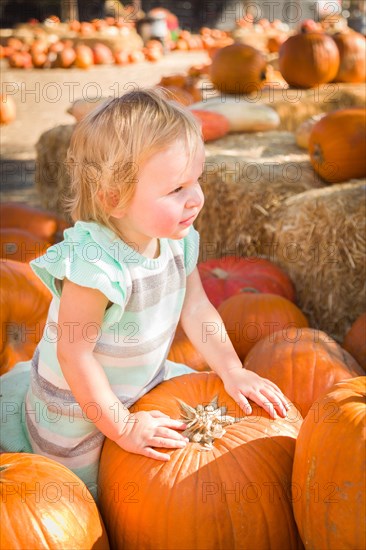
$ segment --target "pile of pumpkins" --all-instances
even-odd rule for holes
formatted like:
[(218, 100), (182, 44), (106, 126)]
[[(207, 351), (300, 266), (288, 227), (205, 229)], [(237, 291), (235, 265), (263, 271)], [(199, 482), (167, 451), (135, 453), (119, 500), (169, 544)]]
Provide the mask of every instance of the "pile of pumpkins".
[[(203, 449), (195, 439), (185, 449), (165, 450), (171, 458), (165, 463), (125, 452), (114, 443), (106, 439), (100, 463), (98, 504), (94, 502), (86, 486), (67, 468), (38, 455), (10, 453), (0, 455), (0, 487), (2, 502), (1, 548), (48, 548), (102, 549), (165, 548), (172, 550), (183, 548), (308, 549), (361, 548), (365, 547), (363, 471), (366, 364), (366, 312), (357, 320), (345, 336), (342, 347), (325, 333), (309, 327), (307, 319), (295, 304), (296, 290), (286, 273), (267, 260), (260, 258), (225, 257), (198, 263), (198, 269), (208, 297), (220, 313), (224, 325), (207, 327), (202, 337), (203, 343), (219, 331), (222, 338), (230, 338), (245, 368), (271, 380), (279, 386), (292, 404), (285, 418), (273, 418), (252, 402), (252, 414), (244, 414), (226, 392), (222, 382), (193, 347), (179, 326), (168, 358), (189, 365), (198, 372), (163, 382), (140, 399), (131, 411), (157, 409), (174, 418), (181, 417), (180, 401), (186, 403), (196, 413), (200, 410), (231, 416), (235, 421), (223, 430), (210, 448)], [(44, 326), (50, 295), (32, 273), (25, 253), (12, 260), (7, 247), (1, 261), (1, 363), (11, 369), (17, 361), (29, 359), (41, 335), (33, 327)], [(49, 214), (10, 203), (2, 207), (3, 234), (11, 235), (9, 230), (33, 234), (34, 243), (57, 242), (67, 224)], [(21, 220), (21, 226), (11, 228), (14, 219)]]

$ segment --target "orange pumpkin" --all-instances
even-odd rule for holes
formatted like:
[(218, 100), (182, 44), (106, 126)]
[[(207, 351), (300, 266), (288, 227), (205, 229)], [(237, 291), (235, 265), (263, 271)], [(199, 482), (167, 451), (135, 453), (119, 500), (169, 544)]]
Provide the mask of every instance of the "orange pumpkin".
[[(184, 449), (161, 450), (170, 455), (170, 461), (164, 462), (127, 452), (108, 439), (102, 450), (99, 472), (100, 509), (105, 520), (111, 544), (114, 548), (155, 550), (159, 548), (172, 550), (202, 548), (224, 550), (235, 548), (266, 550), (277, 548), (295, 549), (301, 547), (292, 514), (290, 487), (292, 464), (296, 438), (302, 419), (294, 408), (291, 412), (291, 419), (271, 420), (265, 411), (254, 404), (253, 414), (227, 427), (226, 432), (203, 451), (199, 443), (188, 443)], [(222, 382), (215, 373), (195, 373), (174, 378), (157, 386), (136, 403), (132, 411), (159, 410), (173, 418), (179, 418), (181, 414), (178, 398), (194, 408), (201, 404), (207, 405), (217, 396), (218, 405), (226, 408), (226, 414), (235, 417), (245, 417), (237, 405), (225, 391)]]
[[(244, 360), (250, 350), (261, 338), (272, 339), (273, 333), (280, 330), (285, 332), (292, 327), (299, 328), (308, 327), (308, 322), (306, 318), (297, 306), (285, 298), (274, 294), (251, 293), (243, 292), (243, 293), (232, 296), (220, 304), (218, 309), (229, 337), (240, 359)], [(214, 329), (208, 326), (209, 331), (205, 336), (207, 340)], [(221, 330), (225, 339), (223, 327), (216, 327), (216, 331)]]
[(283, 392), (295, 405), (304, 417), (308, 414), (309, 409), (316, 410), (319, 398), (337, 382), (344, 379), (362, 375), (363, 371), (356, 361), (331, 338), (324, 332), (308, 328), (291, 328), (284, 333), (280, 331), (274, 333), (271, 339), (262, 339), (251, 350), (244, 361), (244, 367), (255, 372), (261, 376), (269, 379), (279, 386)]
[(339, 69), (335, 77), (335, 82), (351, 82), (355, 83), (360, 82), (364, 82), (366, 78), (366, 39), (361, 33), (351, 31), (347, 32), (337, 33), (332, 36), (339, 50), (340, 58), (340, 64)]
[(0, 204), (0, 229), (7, 229), (13, 228), (27, 231), (37, 237), (41, 240), (49, 242), (53, 244), (61, 239), (63, 231), (70, 225), (63, 219), (50, 212), (44, 211), (27, 205), (22, 203), (10, 202), (4, 202)]
[(256, 257), (249, 257), (245, 258), (233, 256), (226, 256), (218, 259), (212, 259), (198, 264), (198, 269), (203, 286), (208, 297), (212, 304), (217, 307), (226, 299), (235, 294), (248, 290), (255, 290), (259, 292), (277, 294), (283, 296), (289, 300), (295, 301), (295, 290), (292, 282), (285, 272), (268, 260)]
[(42, 335), (48, 311), (51, 295), (47, 289), (34, 273), (28, 264), (10, 260), (0, 259), (0, 364), (0, 375), (12, 369), (17, 362), (31, 359), (35, 349)]
[(77, 68), (86, 69), (90, 68), (94, 63), (94, 58), (93, 51), (90, 47), (83, 44), (78, 44), (75, 48), (75, 59), (74, 63)]
[(249, 45), (236, 43), (219, 49), (213, 56), (212, 63), (209, 70), (211, 79), (215, 87), (222, 92), (232, 94), (247, 94), (258, 91), (264, 84), (266, 77), (267, 62), (263, 54), (258, 50)]
[(9, 259), (22, 262), (28, 262), (39, 256), (44, 254), (51, 243), (45, 241), (22, 229), (10, 228), (0, 229), (0, 258)]
[(358, 362), (365, 371), (366, 369), (366, 312), (357, 318), (348, 331), (345, 336), (343, 343), (343, 348), (349, 352)]
[(16, 106), (14, 101), (12, 97), (0, 94), (0, 125), (5, 125), (9, 124), (15, 120), (16, 116)]
[(346, 181), (353, 178), (361, 178), (366, 176), (365, 152), (366, 144), (366, 109), (358, 108), (342, 109), (329, 113), (314, 125), (309, 138), (309, 151), (311, 163), (315, 171), (328, 183), (336, 183)]
[(210, 369), (202, 356), (193, 345), (188, 338), (181, 325), (178, 324), (172, 344), (167, 359), (177, 363), (182, 363), (197, 371), (206, 371)]
[(196, 118), (201, 122), (202, 128), (202, 132), (203, 138), (205, 142), (215, 140), (220, 138), (224, 136), (229, 132), (230, 126), (228, 119), (224, 115), (214, 112), (202, 110), (192, 109), (191, 111)]
[(357, 377), (337, 383), (320, 401), (317, 409), (306, 417), (300, 430), (296, 446), (292, 480), (292, 485), (294, 489), (293, 508), (301, 537), (307, 549), (360, 549), (366, 547), (366, 532), (365, 511), (366, 507), (365, 478), (365, 434), (366, 412), (365, 399), (366, 377)]
[(279, 68), (284, 78), (290, 86), (301, 88), (311, 88), (320, 84), (329, 82), (333, 80), (338, 72), (340, 60), (338, 48), (331, 36), (318, 32), (296, 34), (289, 37), (281, 46), (279, 52)]
[(75, 550), (109, 550), (109, 544), (104, 525), (95, 502), (81, 479), (63, 465), (50, 459), (35, 454), (21, 453), (2, 453), (0, 457), (0, 490), (2, 506), (2, 526), (0, 530), (0, 547), (4, 549), (17, 548), (62, 550), (69, 548)]

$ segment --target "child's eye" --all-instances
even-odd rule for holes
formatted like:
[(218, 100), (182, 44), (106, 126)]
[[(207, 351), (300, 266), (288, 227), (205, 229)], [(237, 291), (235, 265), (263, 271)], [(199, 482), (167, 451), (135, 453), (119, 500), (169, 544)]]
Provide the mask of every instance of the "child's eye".
[(170, 193), (172, 194), (179, 193), (183, 188), (182, 186), (181, 186), (177, 188)]

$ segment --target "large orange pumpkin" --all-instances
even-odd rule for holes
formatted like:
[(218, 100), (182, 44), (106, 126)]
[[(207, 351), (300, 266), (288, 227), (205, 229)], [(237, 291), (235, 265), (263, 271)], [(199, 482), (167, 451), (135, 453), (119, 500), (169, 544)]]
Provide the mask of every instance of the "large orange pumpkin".
[(193, 345), (188, 338), (181, 325), (178, 324), (172, 344), (168, 356), (168, 360), (178, 363), (184, 364), (197, 371), (205, 371), (210, 370), (210, 368), (198, 350)]
[(39, 256), (44, 254), (51, 243), (44, 240), (23, 229), (9, 228), (0, 229), (0, 257), (17, 261), (28, 262)]
[[(250, 550), (292, 549), (301, 547), (292, 516), (290, 479), (296, 437), (302, 420), (295, 408), (291, 412), (291, 419), (271, 420), (263, 409), (255, 408), (253, 414), (227, 427), (223, 437), (215, 440), (210, 448), (203, 450), (199, 443), (188, 443), (184, 449), (162, 450), (170, 455), (170, 461), (164, 462), (126, 452), (107, 439), (102, 451), (99, 473), (100, 509), (105, 520), (111, 544), (116, 549), (133, 550), (141, 548), (148, 550), (208, 549), (227, 550), (231, 548)], [(181, 414), (178, 398), (193, 408), (200, 404), (207, 405), (217, 396), (218, 406), (226, 406), (226, 414), (236, 417), (245, 416), (225, 391), (222, 382), (215, 373), (198, 373), (178, 377), (162, 383), (139, 400), (132, 410), (159, 410), (173, 418), (179, 418)]]
[(290, 86), (301, 88), (311, 88), (320, 84), (329, 82), (333, 80), (338, 72), (340, 61), (339, 52), (337, 46), (331, 36), (318, 32), (311, 32), (309, 33), (302, 33), (291, 36), (281, 45), (279, 52), (279, 66), (281, 74)]
[[(250, 350), (260, 339), (265, 338), (271, 340), (275, 331), (284, 331), (284, 335), (292, 327), (299, 328), (308, 327), (308, 322), (306, 318), (297, 306), (285, 298), (274, 294), (250, 293), (244, 292), (233, 296), (222, 302), (218, 309), (227, 332), (238, 356), (243, 361)], [(208, 325), (204, 336), (207, 342), (213, 332), (222, 331), (222, 338), (226, 338), (222, 327), (214, 327)]]
[(198, 268), (204, 289), (209, 299), (215, 307), (218, 307), (222, 301), (235, 294), (249, 288), (249, 290), (255, 289), (260, 292), (276, 294), (283, 296), (291, 301), (295, 301), (295, 290), (292, 282), (285, 272), (268, 260), (256, 257), (250, 257), (244, 258), (233, 256), (226, 256), (219, 259), (212, 259), (198, 264)]
[(354, 357), (364, 370), (366, 370), (366, 312), (357, 318), (348, 331), (345, 336), (343, 343), (343, 347)]
[(361, 33), (351, 31), (347, 32), (337, 33), (332, 36), (339, 50), (340, 56), (340, 66), (334, 80), (337, 82), (364, 82), (366, 78), (366, 39)]
[(277, 384), (283, 392), (296, 406), (304, 418), (310, 410), (317, 411), (319, 398), (337, 382), (349, 378), (364, 374), (362, 369), (349, 353), (344, 350), (330, 337), (326, 333), (309, 328), (292, 328), (284, 333), (280, 331), (275, 333), (271, 339), (262, 339), (251, 350), (244, 361), (244, 367)]
[(12, 228), (25, 230), (37, 237), (53, 244), (61, 239), (63, 231), (70, 225), (63, 219), (50, 212), (45, 211), (27, 205), (22, 203), (10, 202), (4, 202), (0, 204), (0, 229), (8, 229)]
[(35, 348), (41, 338), (46, 320), (51, 294), (34, 273), (28, 264), (10, 260), (0, 259), (0, 266), (0, 374), (7, 372), (18, 362), (28, 360), (32, 358)]
[(346, 181), (353, 178), (361, 178), (366, 176), (365, 152), (366, 146), (366, 109), (360, 108), (350, 108), (337, 110), (329, 113), (315, 124), (310, 134), (309, 141), (309, 151), (311, 163), (314, 169), (326, 182), (335, 183)]
[(109, 545), (107, 535), (95, 502), (81, 479), (63, 465), (47, 458), (38, 455), (25, 453), (2, 453), (0, 457), (0, 491), (2, 507), (1, 515), (0, 546), (2, 550), (14, 549), (85, 550), (109, 550)]
[(264, 84), (266, 77), (267, 62), (263, 54), (258, 50), (249, 45), (236, 43), (219, 49), (214, 55), (209, 69), (212, 82), (217, 89), (225, 93), (234, 94), (248, 94), (252, 92), (257, 92)]
[(296, 521), (306, 549), (361, 549), (366, 547), (366, 532), (365, 511), (366, 507), (365, 488), (365, 437), (366, 407), (365, 400), (366, 377), (359, 377), (339, 382), (320, 400), (318, 409), (306, 417), (300, 430), (296, 446), (292, 483), (297, 495), (293, 499), (293, 505)]

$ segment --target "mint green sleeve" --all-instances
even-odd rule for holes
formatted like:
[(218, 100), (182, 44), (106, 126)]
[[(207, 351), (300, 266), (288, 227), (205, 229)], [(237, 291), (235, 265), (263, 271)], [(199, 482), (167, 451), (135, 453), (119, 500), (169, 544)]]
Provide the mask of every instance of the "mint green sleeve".
[(193, 271), (197, 264), (199, 252), (199, 234), (192, 225), (187, 236), (183, 238), (184, 259), (184, 263), (187, 276)]
[(126, 284), (124, 268), (113, 257), (108, 251), (95, 241), (90, 233), (76, 226), (65, 231), (63, 241), (49, 248), (44, 255), (30, 262), (31, 268), (55, 297), (60, 298), (60, 293), (55, 284), (56, 279), (62, 280), (66, 278), (78, 285), (99, 290), (114, 304), (118, 304), (123, 312), (126, 295)]

